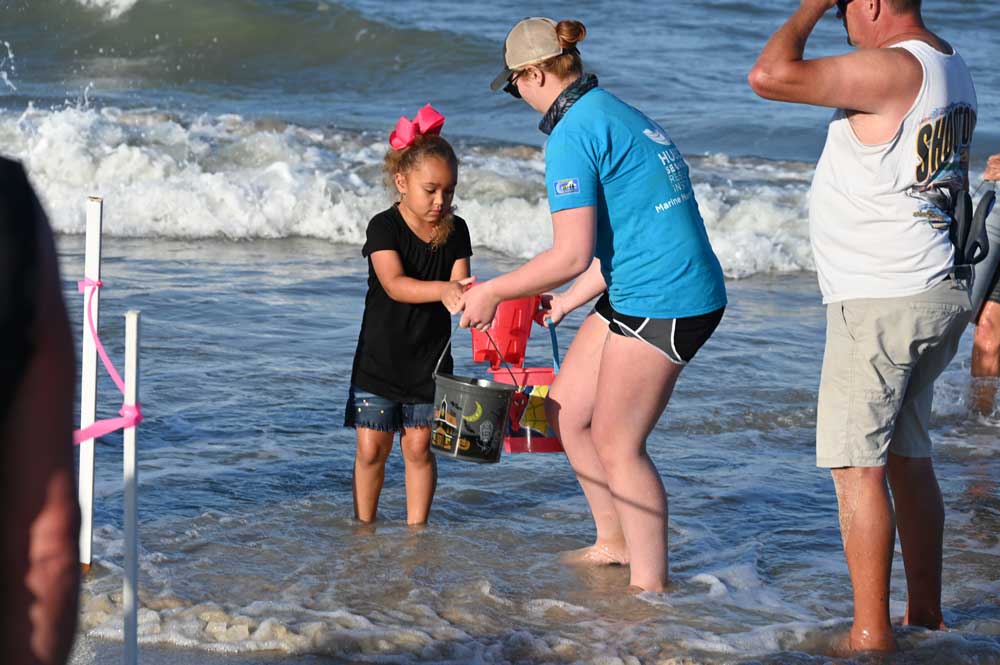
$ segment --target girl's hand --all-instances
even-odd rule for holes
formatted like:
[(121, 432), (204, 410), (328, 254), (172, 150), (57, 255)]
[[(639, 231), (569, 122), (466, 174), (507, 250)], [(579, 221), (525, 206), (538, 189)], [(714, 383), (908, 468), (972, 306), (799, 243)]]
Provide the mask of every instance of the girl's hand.
[(440, 299), (443, 305), (448, 309), (449, 313), (453, 315), (462, 310), (463, 306), (463, 294), (476, 279), (475, 275), (459, 280), (452, 281), (445, 284)]
[(460, 321), (460, 326), (464, 328), (472, 327), (482, 331), (487, 329), (491, 324), (495, 315), (500, 299), (495, 296), (491, 288), (491, 282), (487, 281), (465, 292), (463, 296), (464, 312)]
[(556, 325), (568, 314), (563, 297), (559, 294), (547, 293), (541, 294), (540, 308), (535, 317), (546, 329), (550, 325)]

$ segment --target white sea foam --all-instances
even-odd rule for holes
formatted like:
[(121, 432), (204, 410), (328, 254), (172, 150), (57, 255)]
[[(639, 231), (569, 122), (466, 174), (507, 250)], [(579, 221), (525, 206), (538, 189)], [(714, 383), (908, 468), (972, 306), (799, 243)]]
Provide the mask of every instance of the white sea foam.
[[(140, 644), (172, 646), (219, 654), (244, 654), (270, 652), (348, 657), (363, 662), (421, 663), (535, 663), (559, 661), (606, 663), (644, 662), (632, 654), (645, 652), (651, 642), (660, 641), (685, 651), (704, 654), (700, 659), (687, 656), (657, 662), (709, 663), (728, 662), (734, 656), (760, 656), (791, 651), (817, 654), (815, 662), (826, 662), (820, 654), (828, 653), (835, 638), (849, 626), (849, 617), (822, 620), (779, 622), (730, 632), (709, 632), (679, 623), (659, 624), (654, 629), (638, 623), (621, 624), (611, 635), (603, 623), (578, 624), (571, 632), (586, 642), (571, 639), (553, 629), (508, 629), (492, 635), (471, 635), (439, 619), (429, 625), (420, 616), (368, 619), (347, 611), (315, 612), (300, 608), (293, 614), (289, 608), (272, 608), (269, 614), (255, 615), (251, 612), (224, 608), (213, 603), (192, 604), (176, 603), (154, 609), (156, 598), (139, 609), (138, 634)], [(995, 639), (969, 633), (933, 634), (913, 630), (900, 637), (919, 662), (989, 663), (998, 654)], [(92, 594), (85, 591), (81, 605), (81, 627), (89, 637), (121, 642), (123, 630), (120, 598), (109, 594)], [(983, 621), (982, 631), (995, 630), (994, 621)], [(354, 621), (344, 622), (343, 617), (354, 617)]]
[(159, 114), (135, 115), (118, 111), (68, 108), (57, 112), (29, 110), (13, 123), (6, 117), (0, 130), (11, 153), (24, 161), (58, 232), (81, 233), (84, 222), (81, 202), (85, 192), (106, 198), (105, 232), (115, 236), (159, 236), (179, 238), (223, 237), (233, 239), (272, 238), (300, 235), (354, 243), (364, 241), (364, 224), (370, 211), (383, 204), (381, 191), (370, 187), (352, 188), (340, 172), (345, 156), (325, 153), (316, 147), (308, 132), (294, 129), (254, 131), (251, 124), (227, 116), (181, 125), (176, 119)]
[(110, 18), (117, 18), (127, 12), (135, 6), (138, 0), (76, 0), (80, 6), (90, 9), (96, 9), (102, 11)]
[[(6, 51), (6, 55), (0, 56), (0, 80), (7, 89), (12, 92), (17, 92), (17, 87), (11, 79), (16, 76), (16, 67), (14, 53), (10, 42), (6, 41), (0, 41), (0, 45), (2, 45)], [(0, 93), (5, 92), (1, 86)]]
[[(368, 218), (390, 202), (381, 182), (382, 137), (341, 131), (304, 128), (277, 122), (247, 120), (235, 115), (203, 116), (189, 120), (158, 111), (124, 111), (114, 108), (93, 109), (85, 105), (57, 110), (29, 109), (21, 115), (0, 112), (0, 137), (7, 153), (24, 160), (59, 232), (84, 232), (83, 199), (93, 193), (107, 198), (105, 230), (110, 236), (253, 239), (301, 236), (355, 244), (363, 242)], [(690, 157), (697, 199), (711, 242), (728, 276), (739, 278), (761, 273), (815, 270), (808, 238), (807, 195), (813, 166), (802, 162), (779, 162), (716, 154)], [(544, 162), (539, 148), (477, 145), (459, 147), (462, 169), (456, 205), (469, 224), (475, 246), (526, 259), (551, 245), (552, 231), (543, 186)]]
[[(0, 137), (6, 152), (24, 161), (58, 232), (76, 234), (84, 231), (83, 201), (88, 194), (105, 197), (105, 233), (118, 237), (221, 238), (239, 240), (304, 236), (345, 243), (363, 243), (368, 218), (390, 201), (381, 183), (382, 138), (365, 134), (306, 128), (227, 115), (183, 119), (169, 113), (80, 106), (53, 110), (29, 109), (20, 115), (0, 114)], [(721, 154), (691, 159), (697, 197), (711, 239), (728, 276), (741, 277), (763, 272), (811, 270), (813, 266), (807, 237), (805, 202), (810, 169), (802, 164), (739, 160)], [(543, 160), (537, 148), (477, 145), (458, 148), (463, 163), (457, 203), (460, 213), (469, 223), (475, 246), (526, 259), (551, 245), (552, 232), (542, 184)]]

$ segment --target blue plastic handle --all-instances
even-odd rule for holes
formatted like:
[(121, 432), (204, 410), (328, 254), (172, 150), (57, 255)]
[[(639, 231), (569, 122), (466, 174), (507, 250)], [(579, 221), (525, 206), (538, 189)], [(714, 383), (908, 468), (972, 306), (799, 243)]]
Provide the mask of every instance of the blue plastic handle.
[(560, 368), (559, 350), (556, 331), (556, 325), (550, 321), (548, 327), (550, 334), (552, 349), (553, 365), (556, 372), (558, 372)]

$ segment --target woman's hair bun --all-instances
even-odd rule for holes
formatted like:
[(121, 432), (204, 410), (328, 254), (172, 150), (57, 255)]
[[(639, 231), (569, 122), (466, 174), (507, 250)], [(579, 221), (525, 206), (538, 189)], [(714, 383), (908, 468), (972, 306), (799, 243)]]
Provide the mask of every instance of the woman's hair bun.
[(557, 23), (556, 30), (560, 43), (563, 48), (569, 48), (573, 47), (579, 42), (583, 41), (586, 36), (586, 29), (583, 23), (575, 20), (562, 20)]

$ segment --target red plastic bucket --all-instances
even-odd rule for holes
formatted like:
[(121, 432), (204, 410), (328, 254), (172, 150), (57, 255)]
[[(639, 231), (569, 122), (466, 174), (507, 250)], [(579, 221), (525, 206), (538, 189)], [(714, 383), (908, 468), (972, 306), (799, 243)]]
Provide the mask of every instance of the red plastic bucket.
[(539, 304), (539, 296), (533, 296), (502, 302), (498, 306), (497, 311), (489, 332), (496, 344), (495, 349), (484, 332), (472, 328), (473, 362), (488, 362), (493, 370), (499, 369), (502, 361), (519, 368), (523, 363), (528, 340), (534, 316)]
[(509, 453), (532, 453), (563, 452), (561, 441), (548, 423), (545, 414), (544, 405), (548, 390), (555, 377), (554, 368), (512, 368), (510, 373), (506, 370), (489, 370), (493, 380), (500, 383), (510, 384), (512, 380), (516, 381), (519, 393), (527, 397), (527, 404), (508, 420), (508, 428), (504, 441), (504, 450)]

